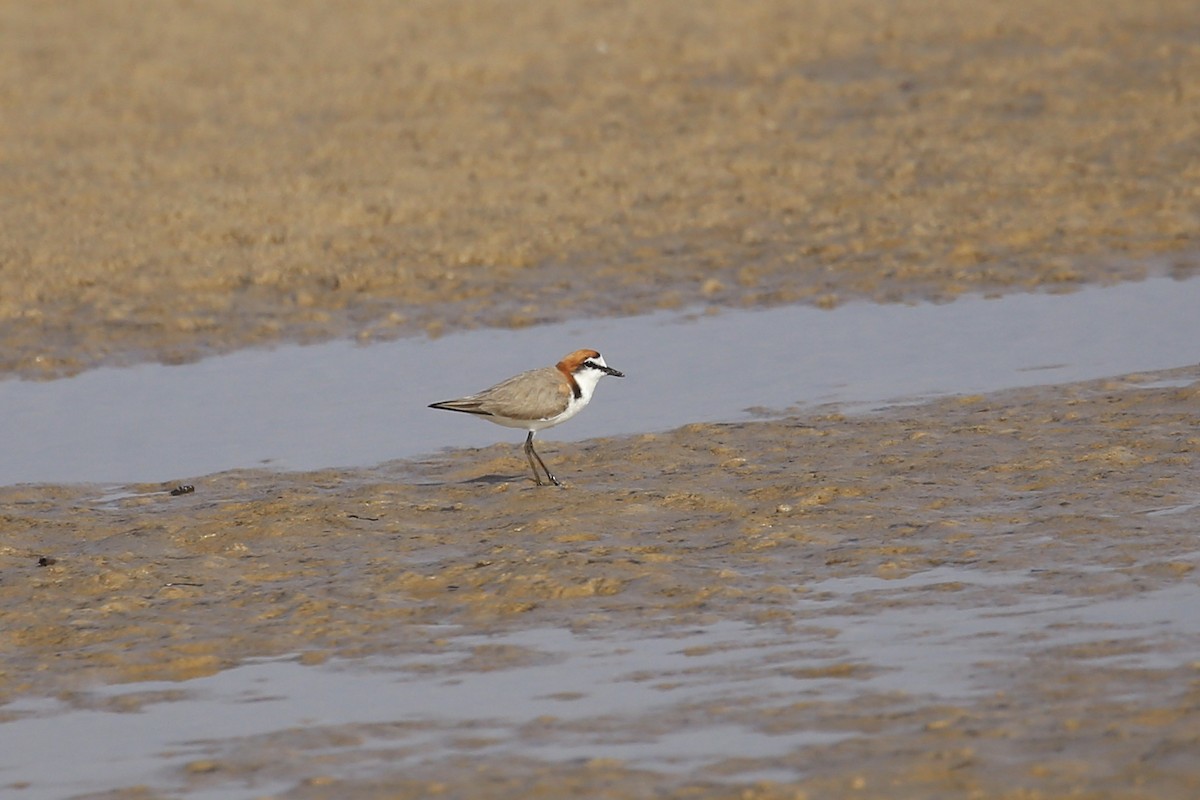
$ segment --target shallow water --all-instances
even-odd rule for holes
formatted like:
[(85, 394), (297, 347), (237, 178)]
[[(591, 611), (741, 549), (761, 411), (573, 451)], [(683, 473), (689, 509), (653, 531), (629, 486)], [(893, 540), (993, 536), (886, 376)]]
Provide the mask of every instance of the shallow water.
[[(1097, 643), (1118, 654), (1097, 656), (1120, 667), (1168, 669), (1200, 659), (1200, 618), (1188, 611), (1200, 605), (1200, 586), (1187, 583), (1100, 602), (1038, 590), (1037, 575), (941, 567), (893, 580), (870, 577), (830, 579), (813, 584), (788, 625), (753, 625), (732, 621), (680, 628), (661, 636), (589, 635), (558, 629), (535, 629), (489, 636), (454, 636), (453, 628), (429, 628), (426, 652), (304, 666), (293, 659), (261, 660), (185, 683), (158, 682), (96, 688), (64, 701), (30, 698), (4, 707), (13, 720), (0, 725), (0, 785), (28, 784), (18, 796), (38, 800), (135, 784), (178, 785), (189, 764), (213, 759), (225, 775), (204, 789), (188, 790), (191, 798), (257, 796), (276, 788), (266, 764), (281, 745), (292, 757), (321, 758), (328, 775), (356, 777), (459, 757), (511, 756), (549, 762), (612, 758), (636, 768), (707, 776), (715, 780), (799, 779), (798, 771), (777, 760), (801, 748), (874, 734), (802, 717), (772, 730), (762, 724), (786, 709), (871, 703), (901, 713), (917, 704), (950, 704), (1009, 689), (1037, 655), (1056, 648)], [(481, 647), (504, 657), (473, 658)], [(62, 753), (71, 753), (69, 769), (60, 764)]]
[(359, 346), (348, 342), (243, 351), (182, 366), (145, 365), (120, 369), (107, 368), (52, 382), (0, 381), (0, 417), (7, 421), (0, 483), (171, 481), (241, 467), (304, 469), (370, 465), (443, 449), (521, 440), (520, 433), (425, 407), (431, 402), (474, 392), (523, 369), (548, 364), (575, 347), (596, 347), (629, 377), (604, 381), (588, 411), (542, 438), (567, 440), (670, 429), (689, 422), (736, 421), (758, 411), (827, 403), (870, 405), (950, 394), (1075, 381), (1200, 363), (1200, 282), (1157, 278), (1064, 294), (1016, 294), (996, 299), (966, 297), (949, 304), (887, 305), (852, 303), (830, 310), (800, 307), (709, 314), (667, 312), (622, 319), (592, 320), (512, 331), (488, 330)]
[[(1197, 506), (1191, 483), (1182, 491), (1142, 491), (1122, 533), (1091, 532), (1086, 514), (1109, 515), (1061, 492), (1044, 498), (1080, 503), (1079, 521), (1030, 529), (1023, 560), (966, 554), (973, 543), (825, 579), (820, 567), (785, 564), (773, 581), (794, 592), (757, 625), (715, 600), (704, 622), (626, 619), (593, 630), (586, 621), (558, 617), (524, 630), (472, 636), (450, 626), (402, 626), (403, 653), (304, 665), (299, 658), (259, 660), (197, 680), (104, 686), (51, 699), (26, 697), (0, 709), (0, 787), (20, 798), (57, 798), (143, 784), (195, 798), (242, 798), (295, 788), (297, 765), (356, 780), (442, 764), (446, 776), (470, 759), (560, 764), (607, 758), (631, 768), (710, 781), (802, 780), (812, 751), (871, 742), (882, 751), (945, 707), (985, 708), (991, 697), (1040, 697), (1030, 681), (1073, 681), (1070, 666), (1179, 675), (1200, 661), (1200, 590), (1191, 578), (1200, 561), (1190, 544), (1145, 550), (1157, 573), (1135, 570), (1145, 535), (1142, 517), (1187, 526)], [(595, 407), (563, 431), (570, 436), (657, 429), (699, 419), (738, 419), (746, 407), (837, 402), (865, 405), (945, 392), (968, 392), (1173, 367), (1200, 360), (1196, 326), (1200, 283), (1162, 280), (1062, 295), (962, 301), (962, 305), (732, 312), (695, 319), (668, 314), (553, 329), (560, 340), (598, 344), (631, 378), (604, 382)], [(217, 385), (228, 400), (194, 410), (244, 437), (247, 448), (300, 445), (288, 466), (327, 465), (378, 446), (388, 406), (399, 396), (423, 418), (409, 438), (427, 453), (441, 435), (474, 437), (473, 445), (501, 440), (506, 431), (426, 410), (419, 404), (455, 394), (460, 377), (408, 359), (418, 348), (464, 361), (471, 387), (520, 368), (521, 349), (550, 351), (536, 330), (488, 335), (496, 350), (479, 351), (479, 334), (361, 347), (340, 344), (241, 353), (188, 366), (106, 370), (51, 384), (0, 383), (10, 400), (27, 390), (74, 393), (90, 378), (119, 393), (129, 376), (143, 375), (148, 397), (170, 385), (182, 404)], [(62, 461), (87, 473), (105, 463), (118, 474), (152, 457), (247, 458), (176, 414), (175, 427), (122, 435), (118, 424), (105, 433), (129, 445), (105, 452), (102, 439), (85, 440)], [(330, 387), (297, 415), (312, 427), (269, 428), (261, 416), (307, 383)], [(771, 517), (771, 524), (809, 526), (821, 536), (822, 509), (800, 518)], [(1100, 675), (1084, 688), (1109, 703), (1119, 695)], [(1139, 685), (1130, 702), (1154, 705), (1160, 686)], [(904, 554), (904, 543), (882, 533), (873, 548)], [(1019, 527), (1030, 511), (1019, 504), (1004, 512), (1018, 522), (988, 522)], [(337, 404), (360, 403), (379, 414), (338, 412)], [(166, 455), (145, 444), (182, 436)], [(431, 387), (396, 382), (396, 372), (436, 383)], [(1050, 548), (1059, 533), (1078, 564)], [(951, 527), (972, 538), (978, 527), (956, 521)], [(665, 401), (679, 382), (689, 388), (675, 403)], [(1141, 583), (1150, 574), (1176, 575), (1153, 586)], [(1062, 444), (1066, 465), (1082, 449)], [(908, 563), (925, 567), (889, 580)], [(1035, 503), (1036, 488), (1015, 495)], [(713, 338), (698, 350), (684, 343)]]

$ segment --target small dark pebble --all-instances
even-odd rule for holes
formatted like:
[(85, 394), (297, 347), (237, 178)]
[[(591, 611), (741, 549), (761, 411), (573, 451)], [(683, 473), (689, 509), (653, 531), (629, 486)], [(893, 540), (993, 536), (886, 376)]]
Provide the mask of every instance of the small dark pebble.
[(44, 567), (56, 564), (57, 563), (57, 559), (53, 557), (43, 556), (39, 556), (36, 564), (40, 567)]

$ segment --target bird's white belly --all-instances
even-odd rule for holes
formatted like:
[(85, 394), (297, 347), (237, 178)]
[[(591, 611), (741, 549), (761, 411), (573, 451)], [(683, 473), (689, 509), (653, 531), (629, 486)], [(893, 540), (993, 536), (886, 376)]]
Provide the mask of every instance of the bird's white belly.
[(587, 404), (585, 400), (578, 400), (572, 399), (565, 410), (559, 414), (550, 418), (529, 420), (518, 419), (503, 417), (496, 415), (484, 416), (480, 418), (502, 426), (524, 430), (540, 431), (557, 425), (569, 419), (579, 412)]

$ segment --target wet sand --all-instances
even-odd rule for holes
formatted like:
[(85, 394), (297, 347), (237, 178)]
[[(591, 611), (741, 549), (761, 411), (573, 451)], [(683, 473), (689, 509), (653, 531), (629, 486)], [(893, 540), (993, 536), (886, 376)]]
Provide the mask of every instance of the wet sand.
[(70, 373), (98, 363), (187, 359), (255, 343), (352, 335), (383, 337), (484, 326), (521, 326), (583, 314), (615, 315), (702, 302), (724, 305), (952, 297), (971, 290), (1009, 291), (1139, 276), (1144, 255), (1197, 250), (1200, 32), (1192, 0), (1079, 2), (914, 0), (899, 3), (663, 2), (648, 7), (590, 3), (363, 2), (331, 9), (317, 2), (126, 3), (0, 4), (0, 140), (5, 160), (0, 292), (0, 370), (34, 377)]
[[(53, 377), (104, 364), (185, 360), (266, 341), (395, 336), (707, 303), (722, 305), (952, 298), (966, 291), (1028, 291), (1139, 277), (1152, 254), (1186, 276), (1197, 269), (1200, 33), (1193, 3), (929, 3), (663, 4), (638, 9), (593, 4), (363, 3), (335, 10), (313, 3), (0, 5), (0, 135), (6, 184), (0, 238), (0, 369), (8, 376)], [(427, 626), (456, 626), (452, 637), (540, 628), (656, 636), (723, 619), (781, 632), (816, 623), (795, 608), (828, 578), (901, 579), (943, 566), (1027, 578), (1018, 595), (1114, 600), (1196, 584), (1197, 370), (957, 398), (864, 416), (825, 411), (765, 422), (706, 426), (546, 448), (567, 490), (533, 488), (512, 444), (369, 468), (292, 474), (244, 471), (189, 478), (196, 491), (171, 497), (168, 485), (138, 486), (113, 499), (92, 485), (0, 488), (0, 699), (47, 694), (85, 705), (91, 685), (208, 676), (252, 657), (302, 653), (303, 660), (434, 652)], [(982, 695), (951, 704), (849, 691), (841, 700), (709, 709), (706, 714), (770, 731), (838, 730), (852, 735), (765, 763), (797, 777), (779, 784), (661, 774), (610, 761), (552, 764), (521, 758), (446, 759), (373, 777), (329, 779), (334, 762), (306, 762), (312, 744), (281, 737), (239, 760), (215, 755), (175, 776), (188, 788), (231, 786), (268, 770), (296, 797), (560, 796), (570, 790), (616, 797), (1194, 797), (1200, 794), (1197, 643), (1166, 634), (1065, 644), (1071, 632), (1033, 631), (1021, 652), (997, 664)], [(931, 591), (930, 604), (1007, 604), (1013, 588), (970, 589), (948, 584)], [(524, 653), (484, 648), (475, 668), (510, 668)], [(169, 794), (132, 787), (97, 797), (145, 798)], [(886, 611), (882, 599), (855, 599), (862, 615)], [(878, 667), (832, 662), (826, 677)], [(683, 714), (658, 721), (667, 731), (695, 724)]]
[[(930, 630), (938, 630), (937, 607), (1003, 607), (1034, 598), (1075, 597), (1082, 606), (1196, 586), (1196, 453), (1200, 440), (1200, 369), (1167, 374), (960, 398), (868, 415), (817, 414), (770, 422), (691, 426), (665, 434), (592, 441), (549, 451), (570, 489), (537, 489), (524, 475), (518, 453), (510, 445), (369, 469), (284, 476), (258, 471), (196, 478), (194, 493), (173, 496), (161, 491), (102, 502), (85, 488), (10, 488), (0, 492), (4, 529), (3, 696), (55, 694), (90, 708), (89, 684), (203, 677), (250, 657), (302, 653), (307, 664), (337, 657), (439, 653), (460, 637), (559, 627), (585, 634), (671, 637), (716, 620), (741, 622), (786, 638), (812, 626), (836, 626), (824, 610), (803, 610), (832, 578), (900, 580), (936, 569), (960, 569), (969, 581), (943, 580), (908, 601), (930, 606)], [(849, 734), (846, 741), (804, 748), (761, 765), (792, 770), (804, 780), (762, 789), (761, 796), (928, 797), (969, 790), (976, 796), (1195, 796), (1200, 780), (1192, 755), (1200, 732), (1200, 644), (1167, 630), (1129, 637), (1083, 625), (1045, 629), (1032, 622), (1009, 655), (996, 658), (979, 694), (951, 703), (904, 691), (883, 694), (854, 687), (886, 666), (829, 655), (800, 679), (839, 678), (847, 688), (825, 699), (750, 698), (708, 709), (703, 716), (777, 733), (824, 729)], [(291, 797), (420, 797), (445, 784), (452, 796), (519, 797), (534, 789), (551, 797), (573, 783), (613, 786), (614, 795), (741, 796), (726, 784), (632, 770), (617, 762), (573, 766), (480, 757), (467, 769), (443, 759), (374, 779), (305, 786), (342, 762), (330, 755), (317, 762), (295, 757), (269, 763), (270, 775), (296, 784)], [(190, 784), (246, 780), (272, 760), (271, 736), (186, 777)], [(433, 673), (519, 668), (535, 652), (483, 645), (471, 659)], [(678, 713), (617, 728), (634, 738), (696, 724)], [(894, 601), (864, 591), (843, 614), (882, 615), (894, 610)], [(571, 728), (547, 718), (545, 736)], [(321, 736), (298, 748), (329, 746)]]

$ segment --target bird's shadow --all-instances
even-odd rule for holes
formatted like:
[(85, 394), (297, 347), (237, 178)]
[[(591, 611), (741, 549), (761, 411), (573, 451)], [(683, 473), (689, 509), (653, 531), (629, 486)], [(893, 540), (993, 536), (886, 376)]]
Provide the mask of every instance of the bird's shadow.
[[(504, 483), (513, 483), (521, 487), (536, 488), (540, 486), (552, 486), (547, 482), (539, 485), (526, 475), (512, 475), (488, 474), (457, 481), (445, 481), (423, 482), (421, 486), (465, 486), (475, 484), (485, 484), (492, 485)], [(569, 484), (560, 481), (557, 488), (568, 488)]]
[(483, 483), (485, 484), (496, 484), (509, 482), (518, 483), (533, 483), (531, 479), (526, 475), (516, 474), (503, 474), (493, 473), (473, 477), (456, 483), (463, 484)]
[(432, 486), (465, 486), (475, 484), (495, 485), (505, 483), (510, 483), (520, 486), (536, 487), (537, 485), (528, 473), (512, 473), (506, 474), (490, 473), (457, 480), (425, 481), (421, 485)]

